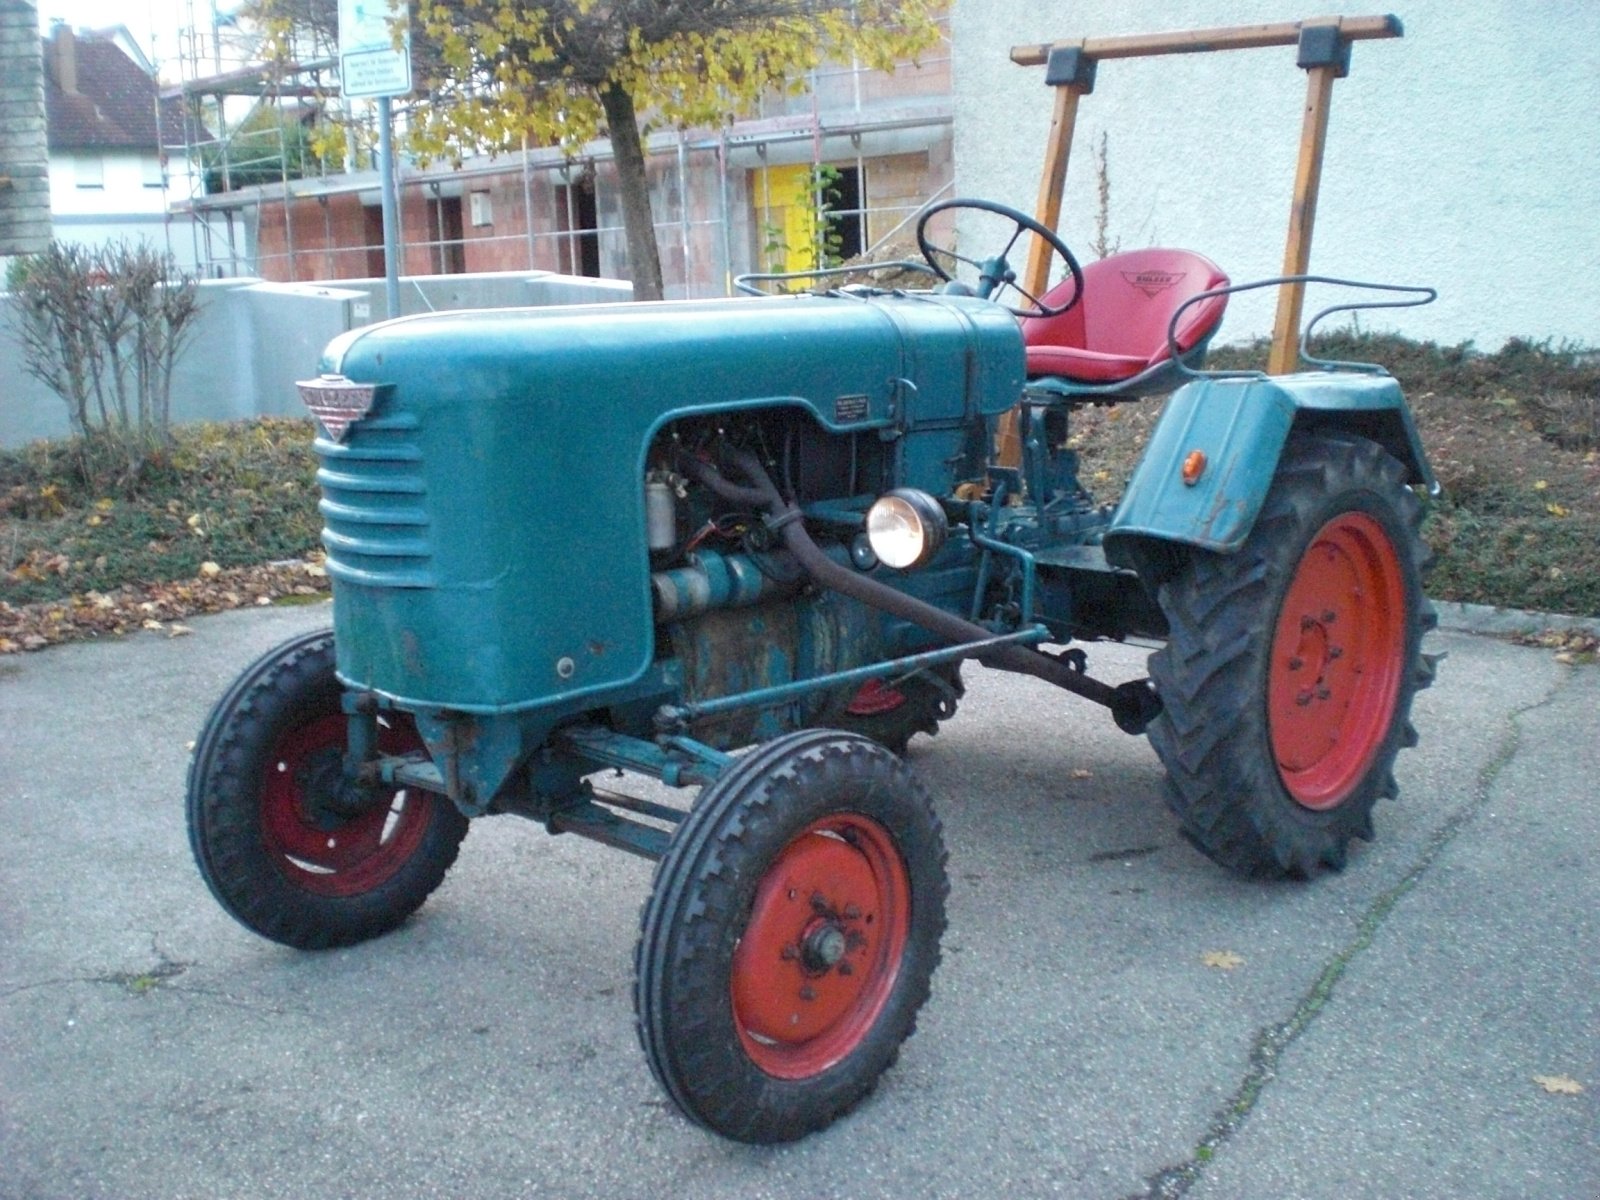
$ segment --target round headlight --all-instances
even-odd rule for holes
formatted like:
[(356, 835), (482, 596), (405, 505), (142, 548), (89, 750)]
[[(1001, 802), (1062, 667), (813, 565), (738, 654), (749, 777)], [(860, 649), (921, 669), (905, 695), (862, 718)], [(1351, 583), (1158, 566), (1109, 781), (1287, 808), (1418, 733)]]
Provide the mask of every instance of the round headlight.
[(883, 563), (895, 569), (910, 569), (928, 562), (943, 545), (948, 529), (946, 517), (937, 500), (927, 493), (916, 489), (903, 488), (890, 491), (874, 502), (867, 514), (866, 531), (872, 549)]

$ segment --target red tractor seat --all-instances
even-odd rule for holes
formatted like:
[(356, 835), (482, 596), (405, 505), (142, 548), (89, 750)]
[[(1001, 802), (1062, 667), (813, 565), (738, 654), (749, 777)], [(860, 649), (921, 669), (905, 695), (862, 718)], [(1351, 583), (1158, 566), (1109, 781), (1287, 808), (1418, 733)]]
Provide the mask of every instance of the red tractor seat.
[[(1099, 391), (1117, 391), (1120, 384), (1151, 381), (1158, 375), (1165, 377), (1173, 354), (1166, 335), (1173, 314), (1183, 302), (1205, 291), (1229, 285), (1229, 279), (1212, 261), (1194, 252), (1153, 247), (1111, 256), (1085, 266), (1082, 297), (1069, 311), (1052, 317), (1031, 317), (1022, 319), (1028, 377), (1052, 376)], [(1190, 351), (1202, 350), (1220, 324), (1228, 297), (1218, 295), (1188, 308), (1175, 333), (1179, 352), (1188, 361)], [(1068, 278), (1044, 296), (1046, 305), (1070, 299), (1073, 283)]]

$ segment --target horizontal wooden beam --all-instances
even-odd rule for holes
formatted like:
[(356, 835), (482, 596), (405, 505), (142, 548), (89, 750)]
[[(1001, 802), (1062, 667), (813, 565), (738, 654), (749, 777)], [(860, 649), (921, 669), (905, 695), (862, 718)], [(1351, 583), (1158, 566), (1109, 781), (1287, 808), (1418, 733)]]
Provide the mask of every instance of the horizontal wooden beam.
[(1087, 57), (1099, 60), (1244, 49), (1297, 44), (1302, 27), (1337, 24), (1342, 38), (1349, 40), (1383, 39), (1403, 36), (1403, 25), (1397, 16), (1385, 15), (1342, 18), (1335, 16), (1308, 19), (1304, 21), (1225, 27), (1143, 35), (1132, 35), (1017, 46), (1009, 52), (1012, 62), (1025, 66), (1044, 65), (1053, 46), (1080, 46)]

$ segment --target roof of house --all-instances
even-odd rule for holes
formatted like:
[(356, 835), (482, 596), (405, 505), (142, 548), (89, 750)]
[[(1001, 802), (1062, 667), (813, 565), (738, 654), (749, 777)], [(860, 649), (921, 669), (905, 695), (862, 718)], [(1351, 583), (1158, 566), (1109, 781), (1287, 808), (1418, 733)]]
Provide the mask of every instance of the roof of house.
[(53, 150), (93, 150), (120, 149), (159, 152), (163, 133), (170, 142), (181, 125), (181, 102), (163, 102), (162, 130), (158, 132), (156, 115), (157, 84), (105, 33), (73, 34), (71, 30), (58, 26), (44, 43), (45, 91), (48, 146)]

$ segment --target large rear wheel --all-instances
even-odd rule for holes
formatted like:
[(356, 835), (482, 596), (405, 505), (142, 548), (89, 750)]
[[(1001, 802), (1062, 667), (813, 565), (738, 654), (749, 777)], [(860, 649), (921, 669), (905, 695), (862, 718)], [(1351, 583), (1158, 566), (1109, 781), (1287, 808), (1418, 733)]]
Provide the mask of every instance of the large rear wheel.
[(939, 956), (947, 887), (941, 831), (927, 794), (905, 765), (881, 746), (856, 735), (824, 730), (793, 733), (751, 751), (705, 789), (658, 867), (636, 951), (635, 1002), (640, 1040), (657, 1080), (685, 1115), (725, 1137), (758, 1144), (793, 1140), (827, 1125), (867, 1096), (912, 1031)]
[(1291, 438), (1261, 513), (1243, 547), (1232, 555), (1196, 551), (1158, 593), (1170, 625), (1169, 643), (1151, 658), (1150, 671), (1164, 708), (1149, 736), (1168, 771), (1167, 795), (1187, 837), (1220, 864), (1250, 876), (1309, 875), (1321, 867), (1342, 868), (1351, 838), (1373, 836), (1371, 812), (1377, 799), (1398, 794), (1392, 770), (1397, 752), (1417, 739), (1409, 718), (1414, 693), (1432, 683), (1432, 664), (1420, 651), (1422, 636), (1436, 621), (1421, 588), (1426, 552), (1418, 533), (1422, 509), (1398, 461), (1367, 439), (1324, 435)]
[[(469, 822), (446, 798), (418, 790), (380, 788), (356, 811), (340, 793), (346, 732), (331, 631), (300, 636), (272, 650), (246, 670), (214, 708), (198, 741), (188, 778), (188, 820), (191, 845), (202, 876), (221, 905), (245, 926), (273, 940), (305, 950), (351, 944), (388, 932), (415, 911), (442, 880), (455, 859)], [(409, 717), (394, 712), (379, 717), (379, 749), (386, 754), (404, 754), (422, 746)]]

